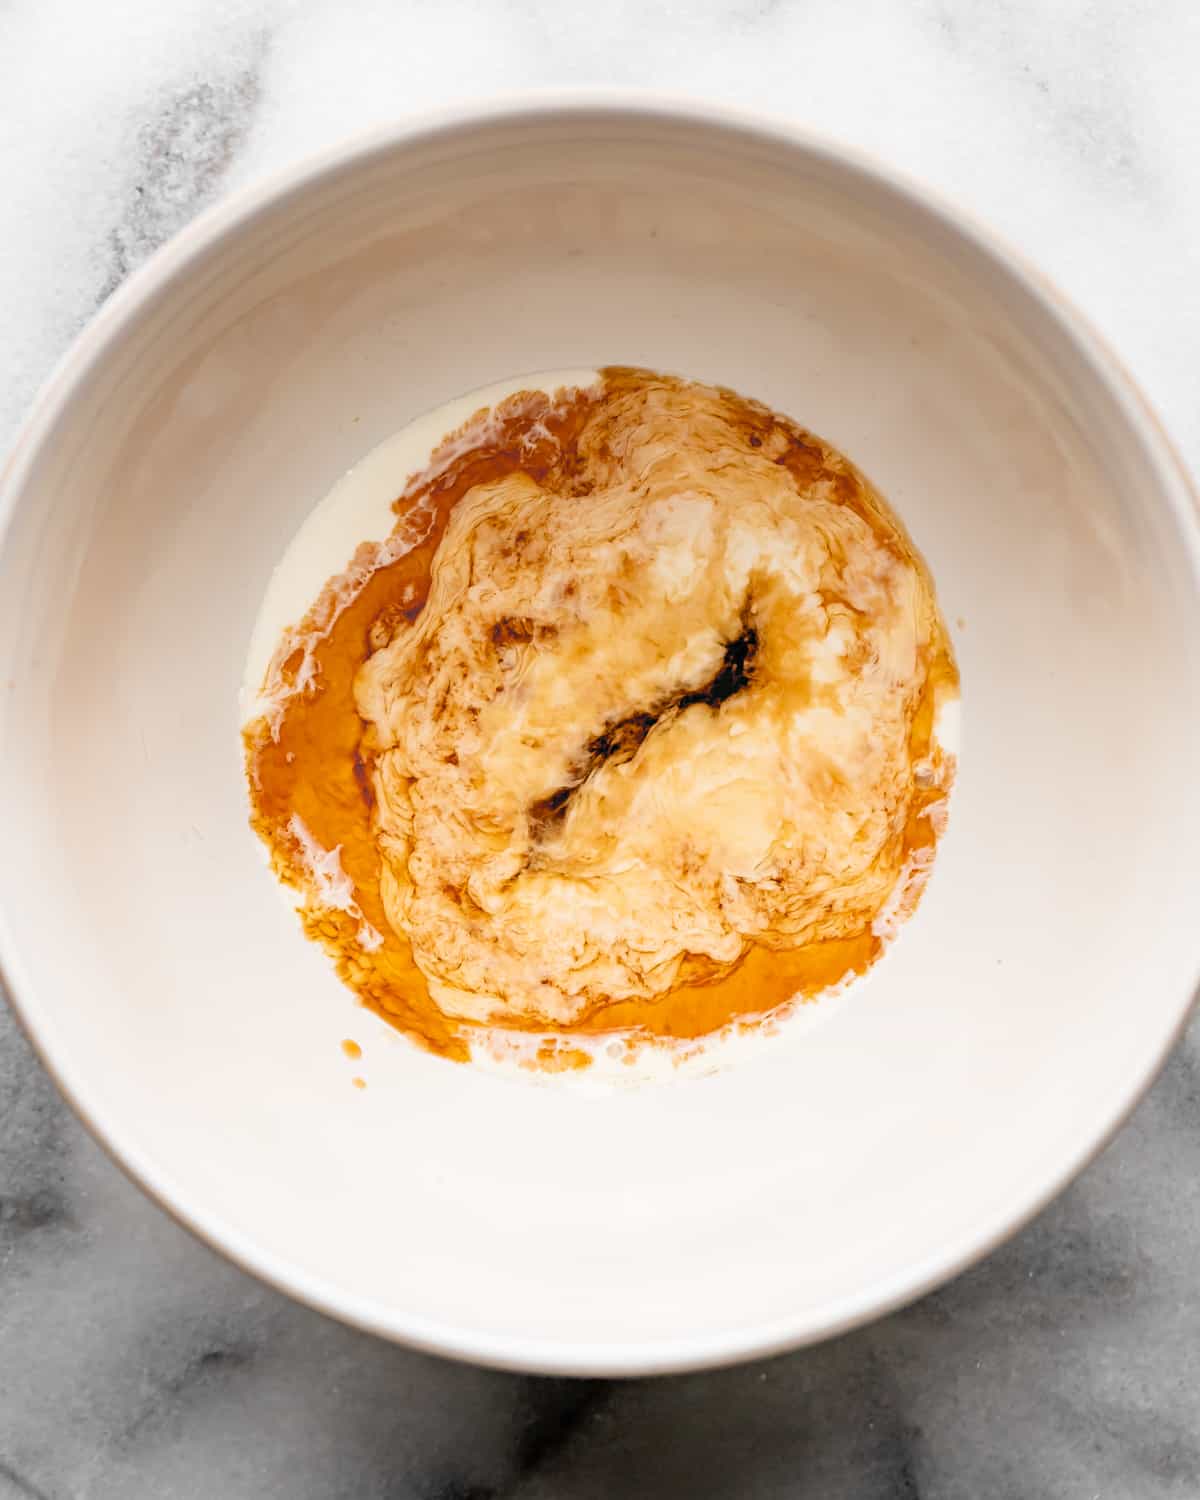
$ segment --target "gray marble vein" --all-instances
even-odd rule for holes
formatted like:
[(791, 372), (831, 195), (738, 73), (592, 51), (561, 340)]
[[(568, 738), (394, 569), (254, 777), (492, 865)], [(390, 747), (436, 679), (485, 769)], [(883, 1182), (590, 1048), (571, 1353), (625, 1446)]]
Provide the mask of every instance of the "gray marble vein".
[(185, 79), (162, 98), (155, 118), (140, 129), (130, 163), (132, 179), (120, 219), (109, 234), (109, 265), (98, 299), (103, 300), (131, 271), (215, 196), (222, 179), (251, 128), (259, 96), (259, 76), (267, 41), (266, 32), (251, 38), (244, 56), (225, 57), (202, 78)]
[(633, 1383), (525, 1379), (445, 1363), (381, 1343), (296, 1306), (232, 1269), (176, 1227), (120, 1176), (58, 1101), (9, 1020), (3, 1035), (3, 1233), (0, 1268), (0, 1494), (130, 1499), (164, 1496), (413, 1497), (418, 1500), (617, 1495), (882, 1500), (970, 1496), (1165, 1497), (1200, 1495), (1200, 1310), (1194, 1245), (1200, 1217), (1200, 1031), (1193, 1030), (1119, 1141), (1025, 1233), (939, 1293), (867, 1329), (815, 1349), (729, 1371)]
[[(626, 1384), (527, 1379), (438, 1362), (341, 1327), (259, 1285), (191, 1239), (128, 1183), (71, 1117), (0, 1004), (0, 1500), (231, 1500), (270, 1495), (293, 1500), (590, 1500), (614, 1496), (811, 1500), (1158, 1500), (1200, 1497), (1200, 1023), (1195, 1025), (1119, 1140), (1025, 1232), (941, 1292), (873, 1326), (818, 1348), (724, 1372)], [(474, 93), (582, 82), (655, 86), (778, 111), (879, 153), (978, 212), (1055, 275), (1123, 353), (1199, 468), (1200, 102), (1200, 9), (1187, 0), (714, 0), (584, 5), (575, 0), (309, 0), (114, 0), (102, 7), (0, 0), (0, 327), (0, 449), (7, 445), (39, 381), (100, 301), (162, 241), (218, 195), (357, 128)]]

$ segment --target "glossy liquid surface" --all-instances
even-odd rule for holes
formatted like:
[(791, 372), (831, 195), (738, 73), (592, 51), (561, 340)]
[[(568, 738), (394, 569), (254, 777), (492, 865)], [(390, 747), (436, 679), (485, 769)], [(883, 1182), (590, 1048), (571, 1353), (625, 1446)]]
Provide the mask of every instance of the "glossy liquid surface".
[[(389, 922), (382, 887), (385, 872), (375, 828), (374, 756), (355, 703), (355, 677), (369, 654), (421, 615), (435, 558), (453, 510), (473, 488), (519, 472), (570, 493), (577, 435), (605, 396), (640, 378), (640, 372), (612, 369), (599, 387), (555, 394), (533, 391), (509, 399), (448, 442), (394, 503), (398, 528), (406, 524), (417, 540), (397, 557), (384, 544), (360, 547), (351, 572), (331, 584), (277, 651), (263, 694), (278, 707), (247, 725), (244, 735), (254, 828), (267, 845), (276, 875), (308, 898), (300, 914), (307, 933), (329, 951), (341, 977), (375, 1012), (430, 1050), (457, 1061), (469, 1058), (473, 1041), (495, 1026), (450, 1016), (435, 1002), (406, 937)], [(877, 924), (868, 923), (831, 939), (798, 947), (754, 942), (736, 965), (723, 970), (701, 956), (684, 962), (680, 983), (660, 997), (601, 1001), (540, 1043), (534, 1065), (547, 1070), (588, 1066), (592, 1056), (583, 1039), (630, 1035), (641, 1041), (693, 1041), (734, 1025), (750, 1025), (863, 974), (885, 947)], [(909, 760), (936, 768), (927, 789), (911, 796), (900, 833), (900, 862), (916, 873), (896, 904), (898, 921), (916, 904), (942, 824), (953, 762), (935, 735), (939, 709), (956, 695), (957, 677), (949, 642), (939, 622), (924, 663), (924, 686), (909, 724)], [(786, 438), (779, 460), (800, 486), (829, 475), (822, 446), (799, 428), (761, 407), (728, 393), (751, 449)], [(912, 563), (915, 555), (898, 521), (859, 475), (852, 481), (837, 475), (839, 501), (854, 508), (884, 542)], [(712, 685), (714, 701), (738, 688), (751, 642)], [(538, 1018), (509, 1016), (505, 1029), (540, 1034), (547, 1028)], [(337, 852), (332, 873), (314, 880), (314, 850)]]

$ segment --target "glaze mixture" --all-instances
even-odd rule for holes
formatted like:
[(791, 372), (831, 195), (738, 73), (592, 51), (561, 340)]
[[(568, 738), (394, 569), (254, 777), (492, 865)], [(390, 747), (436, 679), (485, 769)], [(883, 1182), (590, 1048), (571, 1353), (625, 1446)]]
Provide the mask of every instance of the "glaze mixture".
[(280, 877), (303, 894), (302, 920), (366, 1003), (432, 1049), (463, 1059), (486, 1032), (534, 1034), (543, 1067), (579, 1066), (593, 1057), (583, 1039), (613, 1033), (628, 1047), (656, 1038), (697, 1038), (758, 1020), (863, 973), (919, 898), (942, 826), (955, 761), (936, 733), (942, 709), (957, 697), (957, 675), (927, 569), (886, 503), (842, 456), (791, 421), (730, 392), (640, 370), (608, 369), (587, 383), (521, 391), (479, 411), (452, 433), (396, 500), (391, 534), (364, 545), (276, 647), (244, 731), (254, 821)]

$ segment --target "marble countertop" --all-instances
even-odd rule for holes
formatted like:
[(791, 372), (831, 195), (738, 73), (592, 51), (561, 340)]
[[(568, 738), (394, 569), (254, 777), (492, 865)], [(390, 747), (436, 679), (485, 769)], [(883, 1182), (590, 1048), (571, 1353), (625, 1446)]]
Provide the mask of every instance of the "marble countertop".
[[(1195, 1024), (1120, 1139), (1025, 1233), (943, 1291), (867, 1329), (813, 1350), (725, 1372), (633, 1383), (534, 1380), (455, 1366), (370, 1339), (286, 1301), (203, 1249), (125, 1181), (69, 1114), (0, 1005), (0, 1500), (201, 1500), (258, 1497), (426, 1500), (622, 1496), (809, 1500), (1163, 1500), (1200, 1495), (1200, 1025)], [(1189, 0), (617, 0), (598, 6), (571, 0), (172, 0), (113, 0), (101, 7), (45, 0), (0, 5), (0, 328), (0, 452), (8, 445), (39, 381), (109, 291), (154, 248), (212, 199), (356, 128), (471, 95), (571, 83), (661, 87), (773, 110), (870, 149), (975, 210), (1054, 275), (1122, 352), (1196, 470), (1200, 470), (1200, 165), (1200, 9)]]

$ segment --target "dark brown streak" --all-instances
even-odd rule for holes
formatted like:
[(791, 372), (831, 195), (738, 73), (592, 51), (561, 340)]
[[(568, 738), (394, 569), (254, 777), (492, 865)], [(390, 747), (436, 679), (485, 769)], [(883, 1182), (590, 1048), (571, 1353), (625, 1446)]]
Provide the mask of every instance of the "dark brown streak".
[(680, 712), (698, 702), (715, 708), (744, 689), (749, 683), (754, 673), (758, 647), (757, 632), (753, 626), (747, 626), (739, 637), (726, 645), (722, 664), (706, 688), (686, 695), (678, 700), (677, 706)]
[(353, 761), (353, 773), (361, 795), (365, 804), (369, 810), (374, 808), (375, 797), (369, 770), (360, 751), (356, 748)]
[(582, 771), (578, 778), (530, 806), (529, 815), (538, 833), (542, 834), (557, 826), (565, 817), (571, 796), (604, 764), (621, 764), (633, 759), (655, 726), (697, 704), (715, 709), (744, 689), (753, 677), (758, 647), (757, 630), (749, 624), (740, 636), (726, 645), (721, 665), (710, 681), (702, 688), (668, 700), (655, 710), (638, 712), (614, 723), (587, 743)]

